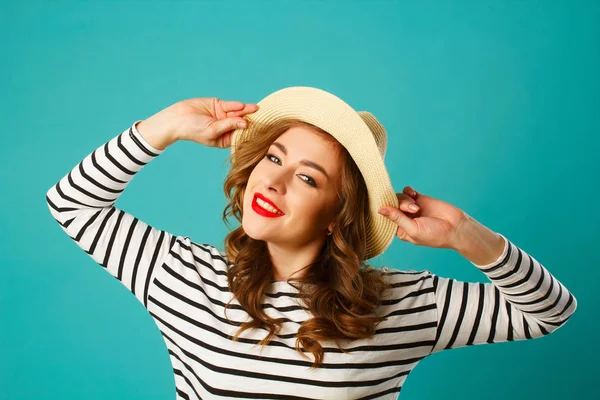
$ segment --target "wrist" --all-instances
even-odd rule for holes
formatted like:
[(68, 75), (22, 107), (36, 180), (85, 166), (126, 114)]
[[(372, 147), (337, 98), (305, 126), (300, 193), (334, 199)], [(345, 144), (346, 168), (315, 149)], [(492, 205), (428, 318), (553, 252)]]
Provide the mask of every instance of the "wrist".
[(487, 265), (497, 260), (503, 252), (505, 244), (504, 240), (501, 235), (491, 230), (471, 217), (468, 214), (457, 230), (453, 249), (473, 263), (477, 265)]
[(163, 150), (178, 140), (173, 130), (162, 120), (158, 114), (156, 114), (144, 120), (135, 125), (138, 132), (150, 145), (159, 150)]

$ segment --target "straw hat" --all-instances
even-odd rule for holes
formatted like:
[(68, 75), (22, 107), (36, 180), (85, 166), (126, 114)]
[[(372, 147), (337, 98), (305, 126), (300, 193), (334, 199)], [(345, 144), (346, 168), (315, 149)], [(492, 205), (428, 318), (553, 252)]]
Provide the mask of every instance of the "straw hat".
[(378, 210), (384, 206), (398, 207), (398, 201), (384, 163), (387, 141), (386, 130), (371, 113), (364, 111), (356, 111), (344, 101), (332, 94), (317, 88), (300, 86), (281, 89), (269, 95), (257, 103), (259, 110), (244, 117), (248, 122), (248, 128), (235, 130), (232, 134), (231, 154), (235, 152), (235, 147), (257, 135), (256, 125), (269, 124), (282, 118), (295, 118), (312, 124), (326, 131), (338, 140), (348, 151), (362, 173), (368, 192), (370, 219), (367, 225), (367, 244), (365, 259), (369, 259), (382, 253), (391, 244), (398, 227), (394, 222), (379, 214)]

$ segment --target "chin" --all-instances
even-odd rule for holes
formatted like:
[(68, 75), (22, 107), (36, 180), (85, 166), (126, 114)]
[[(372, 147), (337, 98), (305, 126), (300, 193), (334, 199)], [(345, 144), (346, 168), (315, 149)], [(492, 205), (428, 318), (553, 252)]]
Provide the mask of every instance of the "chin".
[(245, 220), (242, 216), (242, 228), (246, 234), (250, 237), (255, 240), (266, 240), (267, 236), (265, 230), (260, 227), (252, 221)]
[(250, 229), (249, 230), (246, 226), (242, 225), (242, 229), (243, 228), (245, 234), (255, 240), (264, 240), (260, 233), (262, 232), (255, 232), (254, 230)]

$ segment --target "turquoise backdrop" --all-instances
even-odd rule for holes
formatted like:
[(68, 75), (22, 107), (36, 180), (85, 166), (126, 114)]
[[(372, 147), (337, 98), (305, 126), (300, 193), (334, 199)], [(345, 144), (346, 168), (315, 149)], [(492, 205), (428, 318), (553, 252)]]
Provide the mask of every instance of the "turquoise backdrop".
[[(578, 309), (569, 322), (551, 335), (534, 340), (483, 345), (445, 351), (422, 360), (402, 389), (402, 399), (588, 399), (597, 391), (599, 345), (598, 254), (600, 215), (599, 140), (600, 2), (596, 1), (204, 1), (75, 1), (22, 2), (0, 1), (1, 182), (0, 235), (0, 399), (173, 399), (175, 394), (174, 379), (165, 345), (154, 322), (135, 297), (72, 242), (50, 215), (45, 199), (45, 192), (91, 151), (126, 129), (134, 120), (143, 119), (177, 101), (192, 97), (211, 97), (256, 102), (277, 89), (297, 85), (317, 86), (341, 97), (358, 110), (371, 110), (387, 128), (390, 142), (385, 161), (397, 193), (406, 185), (458, 206), (491, 229), (502, 233), (545, 265), (578, 298)], [(147, 223), (196, 240), (221, 246), (227, 228), (220, 219), (225, 200), (222, 189), (228, 151), (180, 141), (169, 148), (137, 176), (117, 204)], [(440, 275), (476, 282), (488, 279), (454, 251), (419, 247), (396, 239), (386, 253), (372, 263), (400, 269), (428, 269)]]

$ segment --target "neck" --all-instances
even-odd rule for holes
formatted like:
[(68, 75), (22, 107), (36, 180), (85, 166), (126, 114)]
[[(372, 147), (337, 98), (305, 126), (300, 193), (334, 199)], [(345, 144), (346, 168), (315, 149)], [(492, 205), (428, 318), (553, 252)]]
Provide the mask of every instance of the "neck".
[(306, 274), (307, 270), (306, 266), (315, 261), (324, 245), (324, 241), (320, 240), (298, 247), (287, 247), (283, 245), (267, 242), (267, 246), (273, 267), (274, 279), (277, 281), (296, 280)]

